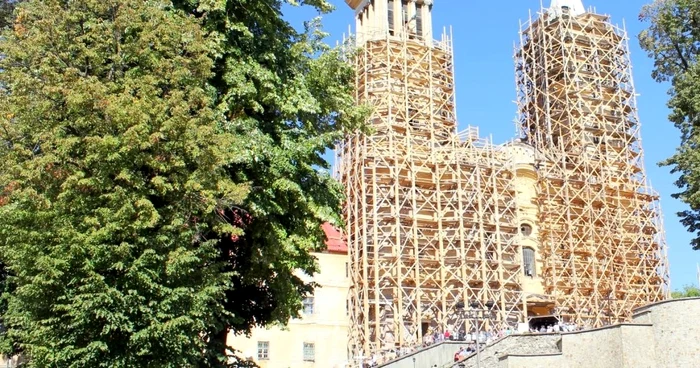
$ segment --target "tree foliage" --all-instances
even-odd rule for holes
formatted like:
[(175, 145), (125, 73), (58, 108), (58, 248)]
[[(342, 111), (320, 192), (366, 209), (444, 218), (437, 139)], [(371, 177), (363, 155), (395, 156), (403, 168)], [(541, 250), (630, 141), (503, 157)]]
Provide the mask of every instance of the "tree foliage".
[(661, 164), (673, 167), (671, 172), (681, 174), (675, 184), (682, 190), (673, 196), (688, 205), (690, 209), (679, 213), (683, 225), (697, 236), (692, 241), (693, 249), (700, 249), (700, 97), (700, 20), (700, 2), (693, 0), (657, 0), (643, 9), (640, 18), (649, 23), (649, 28), (643, 31), (639, 36), (641, 46), (655, 62), (654, 78), (660, 82), (670, 82), (672, 86), (668, 105), (672, 111), (669, 118), (681, 132), (681, 143), (674, 155)]
[[(215, 41), (215, 74), (210, 83), (219, 91), (217, 103), (220, 113), (227, 118), (226, 129), (236, 135), (247, 137), (243, 156), (229, 171), (237, 183), (250, 183), (251, 190), (244, 203), (228, 214), (235, 222), (244, 224), (245, 235), (235, 239), (222, 239), (221, 246), (229, 271), (234, 273), (234, 287), (227, 292), (226, 314), (219, 315), (222, 328), (212, 343), (220, 345), (211, 349), (220, 351), (227, 330), (233, 333), (249, 333), (252, 327), (275, 323), (283, 323), (298, 315), (302, 298), (314, 288), (297, 276), (297, 269), (311, 275), (317, 270), (315, 260), (309, 252), (323, 249), (325, 236), (319, 225), (326, 221), (340, 223), (342, 188), (324, 171), (331, 168), (322, 156), (348, 133), (360, 127), (368, 111), (354, 104), (354, 72), (341, 50), (331, 49), (321, 41), (327, 35), (320, 30), (319, 18), (307, 23), (304, 32), (299, 33), (283, 19), (281, 10), (284, 0), (230, 0), (226, 1), (176, 0), (175, 5), (202, 19), (211, 39)], [(326, 0), (290, 1), (291, 4), (311, 5), (322, 14), (333, 9)]]
[[(307, 23), (305, 32), (298, 32), (282, 18), (282, 0), (152, 0), (23, 0), (15, 12), (14, 24), (0, 38), (0, 48), (6, 56), (0, 62), (0, 148), (0, 261), (7, 266), (5, 350), (21, 348), (36, 367), (210, 367), (240, 365), (225, 346), (227, 334), (249, 333), (252, 327), (285, 322), (298, 314), (302, 298), (314, 288), (297, 276), (299, 270), (312, 275), (318, 266), (310, 252), (323, 249), (325, 237), (319, 225), (326, 221), (339, 223), (342, 188), (326, 173), (330, 166), (322, 156), (346, 134), (359, 128), (368, 111), (353, 104), (353, 70), (342, 51), (326, 47), (318, 19)], [(332, 10), (325, 0), (287, 1), (291, 4), (310, 5), (322, 13)]]
[(682, 290), (672, 291), (671, 295), (673, 299), (687, 298), (700, 297), (700, 289), (697, 287), (690, 285), (686, 285)]
[(0, 175), (0, 257), (9, 270), (13, 292), (6, 294), (7, 310), (3, 317), (9, 338), (18, 343), (35, 367), (186, 367), (199, 363), (206, 344), (201, 333), (215, 324), (215, 313), (221, 311), (230, 276), (221, 271), (216, 239), (203, 239), (202, 233), (233, 234), (237, 231), (216, 212), (243, 201), (247, 187), (234, 183), (227, 170), (240, 153), (238, 137), (219, 128), (221, 120), (215, 105), (216, 92), (208, 82), (214, 65), (199, 20), (160, 1), (122, 0), (28, 0), (17, 7), (15, 25), (0, 40), (2, 55), (0, 79), (0, 128), (2, 171)]
[[(0, 325), (4, 326), (6, 324), (3, 317), (7, 311), (8, 297), (13, 290), (12, 286), (8, 281), (9, 273), (4, 263), (0, 259)], [(0, 31), (12, 23), (12, 18), (14, 9), (19, 0), (0, 0)], [(20, 352), (18, 344), (7, 336), (0, 328), (0, 353), (8, 356), (12, 356)], [(4, 199), (0, 196), (0, 206), (4, 204)], [(2, 140), (0, 140), (0, 144), (3, 144)]]

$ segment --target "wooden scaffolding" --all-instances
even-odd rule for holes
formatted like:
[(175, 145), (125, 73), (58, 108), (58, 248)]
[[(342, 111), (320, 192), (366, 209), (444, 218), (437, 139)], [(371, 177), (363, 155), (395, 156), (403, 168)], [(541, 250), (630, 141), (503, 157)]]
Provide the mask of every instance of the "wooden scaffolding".
[[(457, 302), (495, 302), (495, 317), (481, 331), (528, 321), (528, 314), (553, 314), (573, 324), (596, 326), (627, 320), (633, 308), (668, 297), (668, 272), (658, 197), (651, 189), (644, 173), (638, 120), (625, 31), (610, 24), (606, 16), (588, 13), (571, 15), (566, 8), (545, 12), (522, 26), (516, 58), (520, 143), (497, 146), (480, 137), (475, 127), (457, 134), (452, 39), (445, 34), (436, 42), (432, 37), (430, 14), (433, 2), (418, 0), (345, 0), (357, 13), (356, 102), (372, 105), (371, 133), (349, 136), (338, 149), (337, 174), (348, 193), (344, 212), (350, 261), (351, 286), (348, 311), (351, 319), (350, 350), (355, 359), (420, 345), (425, 334), (475, 330), (455, 309)], [(521, 223), (531, 227), (532, 236), (519, 230)]]
[[(457, 135), (456, 126), (452, 42), (446, 34), (438, 42), (424, 37), (428, 31), (420, 32), (413, 28), (374, 32), (366, 24), (356, 38), (361, 51), (357, 59), (357, 102), (370, 104), (374, 110), (370, 120), (373, 133), (350, 136), (339, 149), (338, 168), (340, 178), (347, 190), (346, 221), (352, 283), (349, 310), (351, 321), (351, 353), (356, 357), (392, 352), (403, 347), (417, 347), (427, 333), (470, 331), (473, 327), (459, 316), (455, 308), (458, 301), (496, 301), (495, 314), (491, 327), (525, 321), (520, 309), (522, 299), (519, 278), (521, 271), (520, 249), (515, 239), (517, 232), (513, 160), (503, 148), (479, 137), (475, 127)], [(360, 14), (360, 22), (368, 22), (367, 15), (379, 13), (387, 0), (367, 3), (370, 9)], [(410, 1), (404, 11), (410, 15), (420, 11), (409, 7), (424, 4)]]
[(625, 30), (612, 25), (607, 16), (590, 13), (575, 15), (564, 8), (542, 12), (538, 18), (521, 25), (521, 41), (516, 53), (516, 77), (520, 135), (523, 140), (534, 147), (538, 153), (538, 174), (539, 240), (544, 262), (543, 274), (545, 293), (554, 297), (560, 314), (576, 323), (597, 326), (630, 319), (632, 309), (668, 297), (669, 278), (664, 237), (658, 198), (648, 184), (644, 169), (634, 86), (632, 80), (627, 37)]

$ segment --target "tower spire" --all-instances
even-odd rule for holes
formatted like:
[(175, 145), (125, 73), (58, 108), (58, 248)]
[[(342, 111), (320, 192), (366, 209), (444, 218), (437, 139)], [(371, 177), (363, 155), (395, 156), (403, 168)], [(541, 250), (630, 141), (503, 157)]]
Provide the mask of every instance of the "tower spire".
[(582, 14), (586, 12), (582, 0), (552, 0), (550, 5), (549, 12), (552, 16), (557, 16), (561, 15), (564, 11), (567, 7), (569, 12), (572, 16), (577, 16)]

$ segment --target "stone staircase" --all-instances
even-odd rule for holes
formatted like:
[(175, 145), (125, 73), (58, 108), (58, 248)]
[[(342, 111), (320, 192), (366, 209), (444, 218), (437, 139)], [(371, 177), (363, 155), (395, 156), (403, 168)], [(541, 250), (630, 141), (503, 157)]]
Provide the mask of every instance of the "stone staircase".
[[(561, 333), (542, 333), (540, 334), (514, 335), (507, 336), (483, 348), (479, 353), (481, 361), (480, 367), (484, 368), (489, 367), (498, 367), (500, 358), (503, 354), (516, 355), (538, 355), (561, 354)], [(461, 361), (456, 363), (453, 362), (438, 366), (442, 368), (476, 368), (476, 353), (473, 353)]]
[[(559, 333), (545, 333), (533, 335), (512, 335), (504, 337), (482, 348), (480, 352), (481, 367), (498, 367), (499, 357), (504, 353), (519, 355), (540, 354), (557, 354), (561, 353), (560, 347), (561, 337)], [(379, 366), (379, 368), (430, 368), (436, 365), (441, 368), (462, 367), (460, 363), (469, 368), (476, 367), (476, 356), (475, 352), (456, 364), (453, 359), (455, 352), (461, 347), (466, 347), (469, 343), (462, 341), (445, 341), (416, 351)]]
[[(700, 297), (659, 301), (634, 310), (632, 321), (598, 328), (562, 333), (542, 333), (507, 336), (483, 348), (480, 353), (480, 368), (574, 368), (699, 368), (700, 347), (696, 337), (700, 335)], [(453, 362), (454, 353), (461, 347), (467, 346), (466, 342), (448, 341), (422, 349), (382, 365), (383, 368), (430, 368), (436, 366), (440, 368), (476, 368), (476, 354), (472, 354), (460, 362)]]

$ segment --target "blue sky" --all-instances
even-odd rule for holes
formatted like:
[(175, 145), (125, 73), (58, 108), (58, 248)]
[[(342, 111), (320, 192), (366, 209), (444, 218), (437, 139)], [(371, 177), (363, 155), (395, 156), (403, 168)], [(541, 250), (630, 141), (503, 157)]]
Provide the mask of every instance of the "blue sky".
[[(528, 18), (530, 10), (534, 13), (540, 8), (541, 0), (510, 0), (499, 2), (464, 0), (435, 0), (433, 10), (434, 32), (437, 38), (443, 27), (453, 27), (457, 106), (460, 130), (469, 125), (478, 126), (482, 135), (491, 135), (495, 143), (503, 143), (513, 138), (516, 130), (513, 120), (516, 116), (514, 71), (513, 66), (513, 47), (518, 38), (519, 22)], [(693, 251), (689, 244), (692, 235), (680, 224), (676, 213), (686, 208), (683, 204), (670, 196), (678, 189), (673, 185), (676, 176), (669, 174), (669, 167), (659, 167), (657, 163), (672, 155), (679, 142), (679, 131), (667, 120), (668, 110), (666, 106), (668, 85), (656, 83), (650, 76), (654, 64), (640, 48), (636, 36), (646, 25), (637, 20), (641, 7), (653, 0), (584, 0), (585, 7), (594, 7), (598, 13), (611, 15), (613, 23), (621, 25), (625, 23), (629, 35), (634, 79), (637, 91), (646, 171), (654, 188), (661, 194), (661, 198), (671, 271), (672, 288), (677, 289), (687, 284), (697, 284), (696, 263), (700, 262), (700, 251)], [(334, 12), (323, 16), (324, 29), (331, 34), (327, 41), (333, 44), (347, 32), (350, 24), (354, 25), (353, 10), (346, 5), (344, 0), (329, 0), (337, 7)], [(301, 27), (304, 21), (316, 16), (315, 12), (302, 8), (284, 7), (285, 17), (297, 27)], [(543, 0), (545, 6), (549, 6), (549, 0)]]

